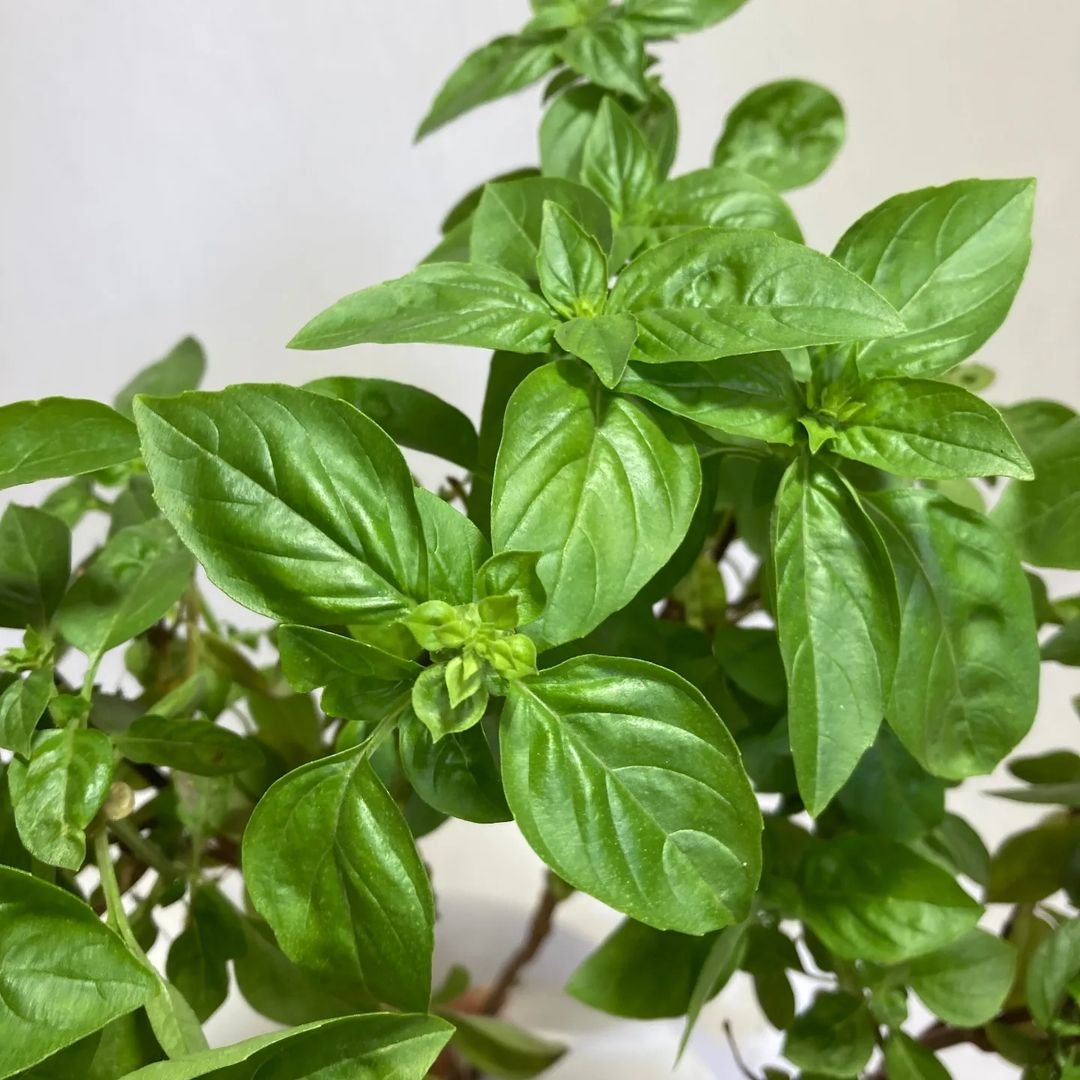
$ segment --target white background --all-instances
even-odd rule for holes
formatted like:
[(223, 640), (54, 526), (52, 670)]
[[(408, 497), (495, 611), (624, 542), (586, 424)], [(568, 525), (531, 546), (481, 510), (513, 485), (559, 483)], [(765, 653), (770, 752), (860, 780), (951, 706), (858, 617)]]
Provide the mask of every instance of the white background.
[[(211, 356), (210, 386), (253, 380), (302, 381), (320, 374), (378, 374), (423, 384), (476, 415), (486, 363), (478, 351), (417, 346), (367, 347), (321, 354), (288, 353), (282, 345), (306, 319), (345, 292), (405, 271), (434, 243), (441, 215), (460, 194), (489, 175), (535, 161), (536, 93), (487, 107), (414, 147), (410, 135), (448, 68), (471, 47), (524, 21), (524, 0), (260, 0), (0, 0), (0, 400), (60, 394), (109, 398), (131, 373), (189, 331), (202, 338)], [(969, 176), (1036, 175), (1040, 180), (1034, 264), (1008, 323), (979, 358), (999, 368), (996, 401), (1051, 394), (1078, 406), (1080, 176), (1080, 6), (1065, 0), (754, 0), (728, 23), (662, 51), (664, 75), (683, 112), (682, 170), (705, 165), (727, 108), (757, 83), (788, 76), (812, 77), (835, 88), (848, 106), (850, 145), (824, 181), (791, 197), (811, 244), (827, 249), (856, 216), (897, 191)], [(454, 824), (424, 843), (440, 889), (444, 954), (473, 964), (480, 978), (514, 941), (539, 880), (539, 868), (510, 828)], [(669, 1076), (673, 1025), (640, 1025), (634, 1035), (600, 1015), (559, 1005), (558, 986), (612, 918), (587, 899), (575, 899), (561, 913), (558, 933), (514, 1003), (521, 1019), (570, 1032), (582, 1051), (551, 1076), (650, 1079)], [(736, 1075), (719, 1033), (723, 1018), (731, 1016), (752, 1062), (771, 1047), (741, 982), (710, 1007), (682, 1076)], [(1076, 743), (1076, 722), (1066, 698), (1080, 688), (1073, 672), (1049, 671), (1039, 723), (1026, 748)], [(958, 802), (994, 840), (1031, 816), (1009, 805), (967, 792)], [(210, 1025), (216, 1041), (233, 1041), (260, 1025), (240, 1006), (229, 1006)], [(963, 1052), (952, 1061), (957, 1075), (991, 1075), (983, 1059)]]

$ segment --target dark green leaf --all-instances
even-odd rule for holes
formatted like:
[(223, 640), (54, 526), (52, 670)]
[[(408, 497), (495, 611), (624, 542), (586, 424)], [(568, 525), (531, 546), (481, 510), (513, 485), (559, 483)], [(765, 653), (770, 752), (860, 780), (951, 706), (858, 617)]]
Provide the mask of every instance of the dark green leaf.
[(896, 654), (897, 611), (892, 572), (882, 540), (844, 478), (816, 459), (803, 456), (789, 468), (778, 492), (774, 525), (773, 554), (777, 585), (776, 613), (780, 645), (788, 675), (789, 727), (799, 789), (810, 813), (817, 815), (842, 787), (877, 734), (888, 695)]
[(113, 736), (113, 740), (120, 754), (131, 761), (164, 766), (197, 775), (214, 776), (239, 772), (258, 766), (261, 756), (255, 744), (224, 728), (207, 721), (169, 719), (148, 714), (136, 720), (126, 731)]
[(110, 538), (126, 527), (140, 524), (160, 516), (160, 512), (153, 498), (152, 483), (148, 475), (144, 473), (135, 473), (129, 479), (126, 487), (115, 499), (109, 511), (110, 521), (109, 534)]
[(752, 91), (735, 106), (727, 117), (724, 130), (714, 151), (714, 165), (733, 167), (754, 175), (781, 191), (803, 186), (818, 178), (828, 167), (841, 148), (845, 135), (845, 119), (841, 103), (829, 90), (815, 83), (794, 79), (767, 84)]
[(645, 55), (643, 38), (630, 21), (616, 17), (598, 20), (573, 28), (559, 44), (558, 51), (561, 58), (570, 68), (592, 83), (620, 94), (626, 94), (640, 102), (647, 101), (649, 93), (645, 75)]
[(604, 97), (595, 120), (589, 127), (582, 151), (581, 180), (601, 197), (611, 209), (616, 224), (632, 221), (636, 213), (643, 208), (658, 182), (658, 172), (655, 157), (643, 134), (634, 121), (612, 97)]
[(993, 1018), (1002, 1008), (1013, 982), (1017, 966), (1016, 950), (1010, 943), (995, 935), (982, 930), (974, 930), (952, 944), (916, 959), (907, 968), (909, 984), (914, 992), (937, 1017), (957, 1027), (979, 1027)]
[(491, 552), (487, 542), (474, 524), (463, 514), (437, 495), (419, 487), (414, 493), (422, 524), (429, 565), (428, 598), (456, 605), (467, 603), (473, 599), (476, 574)]
[(163, 1059), (164, 1055), (153, 1033), (144, 1010), (139, 1009), (109, 1023), (102, 1029), (44, 1060), (32, 1068), (18, 1074), (17, 1080), (116, 1080), (143, 1066)]
[(865, 341), (855, 349), (863, 375), (933, 376), (949, 370), (976, 351), (1003, 322), (1019, 287), (1030, 254), (1035, 185), (1031, 179), (994, 181), (969, 180), (899, 195), (885, 202), (855, 223), (838, 243), (833, 257), (875, 287), (899, 312), (907, 330), (883, 340)]
[(566, 210), (555, 202), (545, 199), (537, 261), (537, 273), (542, 292), (554, 309), (567, 319), (600, 314), (606, 300), (608, 288), (608, 277), (606, 257), (597, 240)]
[(427, 877), (402, 814), (372, 770), (362, 751), (349, 750), (299, 768), (278, 781), (260, 801), (244, 833), (243, 854), (246, 884), (255, 908), (268, 920), (285, 954), (297, 963), (337, 977), (359, 980), (379, 999), (408, 1008), (426, 1008), (430, 991), (433, 903)]
[(1080, 974), (1080, 919), (1072, 919), (1059, 927), (1035, 949), (1026, 973), (1025, 990), (1028, 1005), (1036, 1022), (1044, 1028), (1051, 1028), (1068, 995), (1070, 988)]
[(607, 311), (634, 313), (640, 328), (633, 356), (654, 363), (709, 360), (717, 357), (887, 336), (902, 330), (902, 324), (887, 302), (843, 267), (821, 254), (770, 233), (749, 230), (697, 229), (675, 237), (641, 254), (623, 270), (608, 302)]
[(157, 499), (185, 543), (196, 554), (212, 580), (241, 604), (278, 619), (315, 624), (392, 618), (406, 609), (409, 597), (426, 597), (426, 558), (411, 477), (399, 450), (382, 430), (346, 402), (282, 386), (236, 387), (217, 393), (190, 393), (175, 399), (139, 399), (136, 414)]
[(625, 7), (626, 15), (651, 38), (661, 38), (680, 33), (702, 29), (724, 20), (740, 8), (747, 0), (627, 0)]
[(796, 1017), (785, 1039), (783, 1051), (785, 1056), (797, 1066), (823, 1076), (852, 1077), (860, 1075), (872, 1055), (875, 1045), (875, 1025), (862, 999), (843, 992), (822, 992), (815, 997), (809, 1009)]
[(54, 676), (52, 667), (30, 672), (26, 677), (11, 683), (0, 696), (0, 747), (11, 750), (25, 757), (30, 757), (31, 741), (38, 722), (55, 693)]
[(849, 836), (816, 844), (805, 857), (799, 874), (804, 921), (831, 951), (842, 957), (886, 964), (898, 963), (937, 949), (958, 939), (978, 922), (982, 909), (942, 868), (921, 858), (899, 843), (880, 837)]
[(277, 633), (283, 674), (294, 690), (303, 693), (325, 686), (344, 676), (355, 679), (373, 679), (394, 681), (418, 674), (418, 664), (345, 636), (303, 626), (285, 625)]
[(684, 1052), (704, 1005), (724, 987), (740, 965), (746, 944), (745, 924), (738, 924), (724, 929), (713, 937), (709, 950), (695, 980), (687, 1010), (687, 1016), (677, 1052), (677, 1059)]
[(305, 384), (305, 389), (347, 401), (377, 423), (399, 445), (435, 455), (467, 469), (475, 466), (477, 451), (477, 434), (470, 419), (459, 410), (436, 396), (418, 387), (383, 379), (340, 376), (323, 378)]
[(1056, 662), (1064, 665), (1076, 667), (1080, 666), (1080, 618), (1074, 618), (1047, 640), (1041, 650), (1041, 656), (1043, 660)]
[(950, 1075), (933, 1052), (901, 1031), (894, 1031), (890, 1035), (884, 1049), (884, 1062), (888, 1077), (892, 1080), (950, 1080)]
[(200, 1021), (204, 1023), (225, 1002), (230, 984), (227, 963), (244, 950), (243, 925), (237, 912), (212, 884), (203, 884), (193, 888), (187, 926), (174, 940), (167, 955), (166, 976), (190, 1005)]
[(562, 879), (648, 925), (700, 935), (745, 917), (760, 870), (760, 815), (731, 737), (702, 695), (673, 673), (641, 661), (580, 657), (511, 684), (502, 722), (502, 761), (507, 800), (527, 841)]
[(1080, 780), (1080, 755), (1070, 751), (1053, 751), (1041, 755), (1014, 759), (1008, 763), (1008, 770), (1016, 778), (1031, 784), (1057, 784)]
[(1010, 836), (994, 854), (991, 863), (987, 899), (991, 902), (1031, 903), (1045, 898), (1064, 886), (1068, 877), (1080, 868), (1080, 819), (1054, 819), (1038, 826)]
[(453, 1023), (456, 1030), (451, 1044), (464, 1059), (482, 1071), (484, 1075), (502, 1080), (529, 1080), (551, 1066), (562, 1057), (566, 1050), (565, 1046), (537, 1037), (497, 1017), (468, 1014), (447, 1010), (442, 1014)]
[(173, 396), (199, 387), (205, 372), (206, 360), (204, 351), (200, 343), (193, 337), (185, 337), (167, 355), (139, 372), (116, 396), (114, 404), (117, 411), (130, 418), (133, 414), (133, 400), (138, 393), (159, 396)]
[(481, 598), (511, 595), (516, 598), (518, 607), (518, 624), (522, 626), (529, 624), (541, 615), (546, 605), (546, 592), (536, 570), (542, 553), (510, 550), (501, 552), (487, 560), (479, 569), (476, 576), (477, 597)]
[(50, 478), (78, 475), (125, 463), (139, 455), (138, 435), (130, 421), (104, 404), (86, 400), (53, 397), (31, 402), (18, 402), (0, 407), (0, 489)]
[(43, 628), (49, 621), (59, 604), (67, 585), (70, 572), (70, 530), (62, 521), (50, 514), (28, 507), (9, 505), (0, 519), (0, 626), (22, 629), (28, 626)]
[(637, 335), (637, 323), (630, 315), (599, 315), (594, 317), (575, 318), (561, 325), (556, 332), (556, 342), (569, 353), (584, 361), (591, 367), (606, 388), (614, 388), (623, 376)]
[(975, 830), (960, 817), (947, 813), (941, 824), (923, 838), (923, 846), (920, 852), (939, 862), (954, 874), (963, 874), (977, 884), (985, 886), (989, 880), (990, 856), (985, 845)]
[(537, 569), (547, 592), (547, 608), (532, 630), (537, 640), (555, 645), (582, 636), (630, 600), (675, 551), (687, 530), (701, 489), (697, 452), (675, 422), (628, 398), (611, 396), (577, 365), (561, 361), (534, 372), (518, 388), (509, 402), (494, 481), (492, 536), (495, 550), (537, 550), (544, 552)]

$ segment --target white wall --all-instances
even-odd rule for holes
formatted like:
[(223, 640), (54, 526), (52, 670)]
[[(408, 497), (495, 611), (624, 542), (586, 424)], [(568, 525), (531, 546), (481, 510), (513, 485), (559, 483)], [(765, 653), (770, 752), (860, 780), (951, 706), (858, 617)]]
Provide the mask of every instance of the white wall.
[[(331, 0), (238, 2), (234, 0), (0, 0), (0, 401), (59, 394), (107, 397), (138, 367), (193, 331), (211, 353), (210, 386), (245, 380), (301, 381), (319, 374), (363, 372), (420, 382), (476, 415), (485, 365), (480, 352), (419, 346), (369, 347), (322, 354), (288, 353), (283, 344), (308, 317), (347, 291), (404, 271), (434, 242), (438, 220), (456, 197), (490, 174), (535, 161), (536, 94), (489, 106), (414, 148), (410, 135), (446, 70), (469, 48), (523, 21), (524, 0)], [(849, 108), (850, 146), (823, 182), (792, 197), (811, 242), (826, 249), (858, 214), (897, 191), (967, 176), (1037, 175), (1040, 185), (1034, 262), (1011, 319), (981, 357), (1000, 369), (997, 400), (1052, 394), (1080, 406), (1079, 197), (1080, 7), (1067, 0), (822, 0), (754, 0), (728, 24), (663, 51), (665, 77), (683, 109), (682, 169), (704, 165), (727, 108), (753, 84), (792, 74), (818, 79), (838, 90)], [(425, 845), (443, 889), (444, 926), (481, 971), (514, 940), (539, 872), (510, 829), (452, 825)], [(567, 907), (560, 935), (516, 1004), (523, 1016), (548, 1022), (559, 982), (611, 919), (585, 899)], [(559, 1076), (668, 1076), (671, 1025), (652, 1025), (635, 1042), (631, 1062), (598, 1066), (578, 1057)], [(735, 1075), (718, 1035), (724, 1015), (752, 1030), (754, 1011), (742, 989), (708, 1011), (698, 1063), (680, 1076)], [(1051, 671), (1034, 746), (1077, 741), (1066, 695), (1080, 690), (1077, 678)], [(622, 1044), (623, 1030), (583, 1010), (558, 1018), (602, 1046)], [(963, 803), (997, 837), (1024, 813), (975, 795)], [(255, 1022), (239, 1008), (219, 1015), (212, 1030), (219, 1042), (241, 1037)], [(985, 1067), (961, 1056), (958, 1074)], [(769, 1041), (748, 1036), (751, 1058)]]

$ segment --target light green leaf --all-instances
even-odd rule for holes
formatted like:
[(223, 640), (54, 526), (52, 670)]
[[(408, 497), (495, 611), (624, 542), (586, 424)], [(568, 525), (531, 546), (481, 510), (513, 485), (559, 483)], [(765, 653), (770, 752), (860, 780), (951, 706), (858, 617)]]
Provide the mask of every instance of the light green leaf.
[(188, 390), (196, 390), (202, 381), (206, 366), (206, 357), (201, 345), (194, 337), (185, 337), (166, 356), (143, 369), (117, 394), (113, 404), (118, 411), (130, 419), (133, 415), (133, 403), (136, 395), (174, 396)]
[(432, 943), (433, 903), (427, 876), (400, 810), (377, 778), (362, 751), (351, 749), (295, 770), (276, 782), (258, 804), (244, 834), (243, 851), (246, 884), (255, 908), (268, 920), (285, 954), (296, 963), (338, 978), (360, 980), (376, 998), (406, 1008), (426, 1008), (429, 999)]
[(545, 203), (554, 203), (571, 216), (605, 253), (610, 248), (612, 235), (611, 215), (604, 201), (586, 187), (568, 180), (548, 177), (525, 177), (486, 185), (474, 215), (470, 244), (471, 258), (474, 263), (482, 263), (506, 270), (532, 285), (539, 284), (539, 253), (544, 240), (543, 228)]
[(884, 1048), (884, 1062), (888, 1077), (892, 1080), (950, 1080), (950, 1075), (934, 1053), (901, 1031), (892, 1031)]
[(1008, 476), (1030, 481), (1034, 475), (1030, 464), (999, 413), (977, 396), (949, 383), (923, 379), (898, 378), (873, 380), (859, 392), (861, 403), (834, 423), (836, 433), (830, 443), (830, 450), (897, 475), (927, 479), (972, 476)]
[(982, 909), (944, 869), (918, 856), (903, 845), (880, 836), (866, 837), (853, 835), (818, 843), (809, 849), (799, 872), (803, 919), (828, 948), (841, 957), (885, 964), (899, 963), (941, 948), (960, 938), (978, 922)]
[(427, 562), (410, 473), (398, 449), (381, 429), (347, 403), (297, 389), (271, 385), (234, 387), (218, 393), (190, 393), (175, 399), (138, 399), (135, 407), (147, 463), (162, 510), (219, 588), (247, 607), (282, 620), (318, 624), (391, 619), (427, 593)]
[(647, 101), (649, 94), (645, 76), (645, 59), (644, 40), (631, 21), (622, 18), (612, 17), (594, 21), (572, 29), (558, 45), (559, 55), (569, 68), (582, 76), (591, 83), (619, 94), (625, 94), (641, 102)]
[(113, 777), (113, 753), (110, 741), (102, 732), (71, 727), (38, 733), (33, 742), (32, 755), (29, 765), (17, 758), (10, 763), (8, 775), (16, 823), (22, 843), (33, 856), (42, 862), (74, 871), (81, 869), (86, 854), (85, 830), (98, 812), (108, 793)]
[(893, 575), (882, 539), (864, 512), (855, 493), (838, 473), (814, 458), (801, 457), (786, 472), (777, 497), (773, 531), (773, 560), (777, 584), (776, 614), (780, 646), (788, 676), (789, 730), (799, 789), (811, 815), (820, 813), (851, 775), (864, 751), (875, 741), (887, 700), (896, 658), (897, 606)]
[[(448, 672), (449, 664), (441, 663), (424, 669), (412, 687), (411, 700), (412, 710), (428, 729), (436, 742), (448, 734), (464, 732), (482, 720), (489, 699), (489, 692), (483, 684), (481, 672), (477, 668), (467, 685), (452, 684)], [(460, 664), (454, 669), (459, 670)]]
[(614, 388), (623, 376), (637, 333), (637, 323), (631, 315), (599, 315), (594, 317), (581, 317), (562, 324), (556, 332), (556, 340), (566, 351), (587, 363), (607, 388)]
[(886, 375), (933, 376), (947, 371), (975, 352), (1004, 321), (1020, 284), (1030, 254), (1035, 185), (1031, 179), (993, 181), (969, 180), (898, 195), (866, 214), (841, 238), (833, 254), (837, 260), (875, 287), (899, 312), (907, 330), (883, 340), (866, 340), (855, 349), (860, 370), (865, 376)]
[(1070, 987), (1080, 975), (1080, 920), (1075, 918), (1058, 927), (1051, 936), (1040, 942), (1032, 956), (1025, 978), (1025, 993), (1029, 1007), (1037, 1023), (1044, 1028), (1052, 1029), (1056, 1017), (1066, 1000)]
[(817, 994), (809, 1008), (796, 1017), (784, 1041), (783, 1055), (800, 1068), (822, 1076), (851, 1077), (861, 1075), (873, 1052), (875, 1045), (875, 1024), (862, 998), (842, 992), (822, 992)]
[(1075, 539), (1080, 533), (1080, 486), (1076, 483), (1080, 470), (1080, 418), (1075, 416), (1060, 425), (1054, 432), (1041, 437), (1027, 448), (1036, 477), (1031, 483), (1009, 483), (991, 514), (995, 522), (1017, 547), (1019, 555), (1027, 562), (1040, 566), (1080, 569), (1080, 546)]
[(893, 309), (878, 294), (826, 256), (769, 233), (749, 230), (698, 229), (673, 238), (638, 256), (623, 270), (609, 299), (606, 311), (634, 313), (640, 327), (634, 357), (654, 363), (709, 360), (724, 356), (887, 336), (903, 328)]
[(289, 343), (290, 349), (329, 349), (367, 342), (395, 343), (416, 342), (468, 345), (526, 353), (546, 351), (558, 322), (549, 306), (521, 278), (497, 266), (474, 263), (439, 262), (426, 264), (401, 277), (348, 295), (308, 322)]
[(544, 552), (537, 569), (548, 595), (547, 607), (530, 631), (538, 641), (556, 644), (581, 637), (630, 600), (675, 551), (688, 528), (701, 489), (697, 452), (675, 422), (628, 398), (609, 394), (576, 364), (561, 362), (544, 366), (524, 380), (510, 399), (496, 467), (492, 505), (492, 537), (495, 550), (536, 550)]
[(794, 79), (766, 84), (749, 93), (730, 111), (713, 156), (714, 165), (733, 167), (754, 175), (780, 191), (803, 186), (818, 178), (828, 167), (839, 152), (845, 137), (845, 120), (842, 105), (833, 93), (818, 84), (802, 80)]
[(12, 504), (6, 508), (0, 521), (0, 626), (22, 629), (30, 625), (40, 630), (47, 624), (58, 606), (66, 588), (70, 572), (70, 529), (59, 518), (36, 509)]
[(51, 667), (30, 672), (26, 677), (15, 681), (5, 689), (0, 697), (0, 747), (11, 750), (25, 757), (30, 757), (31, 742), (37, 724), (55, 693), (54, 674)]
[(144, 1067), (123, 1080), (264, 1080), (307, 1080), (317, 1077), (363, 1080), (422, 1080), (453, 1032), (453, 1027), (436, 1017), (405, 1014), (375, 1013), (327, 1020), (260, 1036), (230, 1046)]
[(464, 1059), (488, 1076), (502, 1080), (530, 1080), (550, 1067), (565, 1054), (566, 1046), (537, 1037), (499, 1018), (482, 1015), (466, 1014), (447, 1009), (441, 1014), (454, 1024), (456, 1030), (451, 1044)]
[(35, 401), (18, 402), (0, 407), (0, 489), (49, 478), (74, 476), (126, 463), (139, 455), (138, 435), (129, 420), (104, 404), (87, 400), (53, 397)]
[(625, 6), (626, 16), (642, 29), (650, 38), (668, 37), (674, 34), (703, 29), (724, 20), (742, 7), (746, 0), (627, 0)]
[(770, 352), (741, 357), (727, 357), (708, 362), (655, 365), (633, 364), (628, 367), (618, 387), (619, 391), (649, 400), (665, 410), (726, 434), (789, 445), (795, 442), (796, 422), (805, 407), (803, 396), (782, 353)]
[(915, 959), (907, 968), (909, 984), (914, 992), (933, 1013), (947, 1023), (959, 1027), (979, 1027), (994, 1018), (1002, 1008), (1013, 983), (1017, 965), (1016, 949), (1008, 942), (992, 933), (976, 929), (946, 947)]
[(590, 126), (582, 151), (581, 180), (608, 204), (617, 223), (629, 222), (645, 204), (658, 182), (658, 172), (655, 157), (643, 134), (634, 121), (612, 97), (604, 97), (595, 120)]
[(473, 599), (476, 574), (490, 553), (487, 542), (474, 524), (464, 515), (436, 494), (418, 487), (414, 493), (422, 524), (429, 565), (428, 597), (455, 605), (467, 603)]
[(886, 718), (911, 754), (930, 772), (952, 780), (988, 772), (1023, 738), (1034, 718), (1038, 692), (1039, 656), (1029, 590), (1022, 569), (1006, 541), (983, 515), (964, 509), (942, 496), (915, 489), (896, 489), (873, 496), (867, 503), (886, 543), (898, 585), (901, 612), (899, 656)]
[(146, 715), (136, 720), (128, 729), (113, 736), (113, 741), (119, 753), (130, 761), (163, 766), (202, 776), (228, 775), (258, 766), (262, 758), (255, 744), (224, 728), (207, 721), (169, 719), (153, 715)]
[(506, 596), (513, 596), (517, 601), (518, 625), (523, 626), (532, 622), (541, 615), (546, 605), (546, 592), (536, 569), (542, 553), (510, 550), (494, 555), (481, 566), (476, 577), (477, 594), (479, 598)]
[(548, 37), (504, 36), (495, 39), (469, 54), (447, 79), (417, 131), (417, 140), (461, 115), (481, 105), (516, 92), (537, 81), (558, 64), (557, 51)]
[(467, 469), (475, 466), (477, 451), (477, 434), (471, 420), (462, 412), (436, 396), (418, 387), (383, 379), (340, 376), (318, 379), (304, 385), (304, 389), (347, 401), (373, 420), (399, 445), (435, 455)]
[(560, 315), (571, 320), (579, 315), (592, 316), (601, 313), (607, 296), (608, 278), (606, 257), (599, 244), (570, 213), (555, 202), (546, 199), (543, 205), (543, 215), (537, 265), (539, 284), (547, 300)]
[(0, 986), (0, 1077), (11, 1077), (141, 1006), (155, 990), (156, 979), (82, 901), (69, 893), (19, 871), (0, 866), (0, 953), (4, 958)]
[(526, 841), (562, 879), (636, 919), (657, 928), (701, 934), (744, 918), (760, 873), (760, 814), (730, 734), (699, 692), (671, 672), (640, 661), (581, 656), (511, 684), (502, 720), (502, 767), (507, 800)]

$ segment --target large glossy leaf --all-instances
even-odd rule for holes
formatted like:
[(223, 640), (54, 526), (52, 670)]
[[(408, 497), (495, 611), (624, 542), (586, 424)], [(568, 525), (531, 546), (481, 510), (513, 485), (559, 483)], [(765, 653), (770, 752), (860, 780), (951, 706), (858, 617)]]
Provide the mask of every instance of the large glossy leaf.
[(919, 857), (899, 843), (880, 837), (849, 836), (816, 844), (805, 856), (800, 872), (803, 919), (828, 948), (842, 957), (886, 964), (900, 963), (952, 943), (976, 925), (982, 909), (944, 869)]
[(952, 944), (916, 959), (907, 968), (907, 979), (913, 991), (934, 1014), (948, 1023), (960, 1027), (977, 1027), (988, 1022), (1000, 1011), (1013, 984), (1017, 963), (1016, 949), (1009, 942), (994, 934), (981, 930), (974, 930)]
[(997, 410), (972, 393), (950, 383), (924, 379), (897, 378), (873, 380), (860, 392), (861, 404), (836, 422), (829, 448), (845, 456), (898, 475), (927, 479), (966, 476), (1008, 476), (1030, 481), (1034, 474), (1026, 457)]
[(1010, 483), (995, 507), (992, 515), (996, 523), (1012, 541), (1025, 561), (1041, 566), (1080, 569), (1080, 544), (1075, 540), (1080, 533), (1080, 484), (1076, 481), (1080, 473), (1080, 417), (1073, 416), (1059, 424), (1052, 432), (1033, 439), (1027, 447), (1036, 478), (1031, 483)]
[(630, 364), (618, 386), (619, 391), (641, 397), (670, 412), (726, 434), (789, 445), (795, 441), (796, 422), (806, 406), (784, 355), (774, 352), (741, 357), (728, 357), (708, 362), (658, 365)]
[(396, 446), (381, 429), (346, 402), (282, 386), (236, 387), (217, 393), (192, 393), (173, 399), (138, 399), (136, 415), (157, 500), (185, 544), (196, 554), (212, 581), (245, 606), (283, 620), (314, 624), (391, 618), (409, 606), (409, 598), (426, 598), (426, 556), (410, 473)]
[(17, 759), (9, 765), (8, 775), (16, 822), (21, 840), (29, 852), (41, 862), (75, 871), (82, 867), (86, 851), (84, 831), (93, 819), (107, 796), (113, 775), (113, 750), (108, 738), (102, 732), (71, 727), (39, 733), (34, 740), (30, 764)]
[(747, 0), (628, 0), (625, 6), (626, 15), (650, 37), (666, 37), (674, 34), (701, 29), (724, 20), (738, 10)]
[(813, 457), (802, 457), (789, 468), (778, 492), (774, 523), (773, 554), (777, 585), (776, 614), (780, 645), (788, 677), (789, 731), (800, 793), (812, 815), (820, 812), (848, 779), (865, 750), (874, 742), (884, 711), (896, 658), (897, 610), (895, 584), (883, 542), (849, 485), (834, 471)]
[(41, 628), (46, 625), (59, 604), (67, 585), (70, 569), (70, 530), (60, 519), (36, 509), (12, 504), (7, 507), (0, 519), (0, 626), (19, 628), (30, 626)]
[(194, 337), (185, 337), (166, 356), (143, 369), (117, 394), (114, 403), (116, 409), (125, 416), (132, 417), (134, 397), (139, 394), (170, 396), (198, 388), (205, 373), (206, 357), (201, 345)]
[(124, 1080), (264, 1080), (308, 1080), (315, 1077), (337, 1080), (422, 1080), (453, 1032), (451, 1025), (433, 1016), (403, 1014), (375, 1013), (327, 1020), (260, 1036), (230, 1046), (148, 1066), (133, 1073)]
[(338, 978), (360, 980), (376, 998), (406, 1008), (426, 1008), (430, 991), (433, 903), (427, 876), (401, 812), (374, 773), (363, 751), (352, 749), (302, 767), (279, 780), (260, 801), (245, 831), (243, 849), (245, 880), (255, 908), (268, 920), (285, 954), (298, 963)]
[(497, 266), (454, 262), (437, 262), (422, 265), (404, 276), (346, 296), (307, 323), (288, 344), (293, 349), (327, 349), (367, 342), (419, 342), (467, 345), (525, 353), (547, 350), (558, 322), (552, 309), (520, 277)]
[(85, 567), (65, 596), (57, 615), (58, 626), (66, 639), (89, 656), (104, 652), (143, 632), (164, 616), (181, 597), (191, 583), (195, 562), (167, 521), (158, 518), (124, 528), (116, 533)]
[(898, 586), (901, 610), (900, 646), (895, 678), (886, 713), (887, 721), (916, 759), (934, 774), (955, 780), (989, 771), (1023, 738), (1034, 718), (1038, 692), (1039, 658), (1030, 592), (1015, 553), (986, 517), (933, 493), (915, 489), (897, 489), (874, 496), (868, 503), (889, 551)]
[(128, 462), (139, 455), (138, 437), (132, 422), (102, 403), (87, 400), (52, 397), (38, 401), (18, 402), (0, 407), (0, 489), (49, 478), (73, 476)]
[(699, 692), (672, 672), (639, 661), (581, 656), (512, 684), (502, 720), (502, 767), (507, 800), (527, 841), (560, 877), (632, 917), (657, 928), (701, 934), (744, 918), (760, 873), (760, 814), (730, 734)]
[(347, 401), (373, 420), (399, 445), (435, 455), (467, 469), (475, 466), (477, 450), (477, 434), (470, 419), (459, 410), (436, 396), (418, 387), (383, 379), (340, 376), (319, 379), (305, 384), (305, 389)]
[(832, 162), (842, 146), (845, 135), (845, 121), (842, 105), (833, 93), (820, 85), (803, 80), (793, 79), (766, 84), (752, 91), (735, 106), (727, 117), (724, 130), (714, 151), (714, 165), (738, 168), (755, 176), (781, 191), (802, 186), (818, 178)]
[(675, 551), (688, 528), (700, 491), (700, 470), (696, 451), (676, 422), (627, 397), (610, 395), (579, 365), (559, 361), (532, 373), (516, 390), (509, 403), (496, 467), (492, 508), (492, 537), (495, 550), (542, 551), (538, 572), (548, 594), (547, 608), (530, 630), (539, 641), (555, 644), (581, 637), (630, 600)]
[(767, 232), (747, 230), (699, 229), (672, 238), (638, 256), (623, 271), (609, 299), (607, 311), (633, 313), (640, 326), (634, 357), (654, 363), (712, 359), (725, 356), (889, 336), (903, 327), (890, 305), (851, 273), (822, 254)]
[(835, 247), (834, 258), (869, 282), (899, 311), (907, 330), (887, 339), (862, 343), (856, 350), (860, 370), (866, 375), (934, 376), (950, 369), (976, 351), (1004, 321), (1018, 289), (1030, 254), (1035, 185), (1030, 179), (992, 181), (970, 180), (895, 196), (868, 213), (853, 225)]

